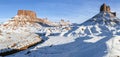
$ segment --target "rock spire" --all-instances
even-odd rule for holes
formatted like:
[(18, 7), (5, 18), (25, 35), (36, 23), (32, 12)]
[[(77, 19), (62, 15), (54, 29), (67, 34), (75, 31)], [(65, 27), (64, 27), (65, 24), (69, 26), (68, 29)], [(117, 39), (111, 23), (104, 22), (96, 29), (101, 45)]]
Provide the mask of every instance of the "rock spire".
[(104, 3), (103, 3), (100, 8), (100, 12), (106, 12), (110, 13), (115, 17), (116, 16), (116, 12), (111, 12), (111, 10), (110, 6), (109, 6)]
[(100, 10), (100, 12), (111, 12), (110, 7), (111, 6), (108, 6), (104, 3), (105, 4), (101, 5)]

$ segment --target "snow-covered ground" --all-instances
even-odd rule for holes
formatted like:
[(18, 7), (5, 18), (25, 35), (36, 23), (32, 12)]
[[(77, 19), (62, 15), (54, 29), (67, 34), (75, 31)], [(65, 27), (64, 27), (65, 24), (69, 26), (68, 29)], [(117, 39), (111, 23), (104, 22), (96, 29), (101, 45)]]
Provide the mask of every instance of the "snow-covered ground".
[[(22, 41), (22, 44), (26, 44), (26, 43), (26, 41), (30, 42), (28, 44), (35, 41), (39, 38), (34, 38), (39, 35), (42, 40), (44, 40), (43, 42), (38, 44), (35, 46), (28, 48), (27, 50), (21, 51), (17, 53), (6, 56), (7, 57), (41, 57), (120, 57), (120, 19), (119, 19), (116, 17), (110, 17), (111, 13), (103, 12), (100, 13), (96, 15), (92, 18), (81, 24), (77, 25), (71, 25), (55, 27), (52, 26), (50, 27), (45, 26), (45, 27), (39, 24), (37, 25), (41, 27), (37, 27), (28, 25), (24, 27), (22, 27), (21, 31), (20, 29), (20, 33), (15, 33), (16, 31), (18, 32), (20, 28), (16, 30), (13, 30), (15, 31), (9, 34), (3, 32), (12, 32), (10, 31), (4, 30), (2, 33), (2, 34), (7, 36), (1, 37), (0, 38), (1, 45), (0, 47), (1, 49), (5, 49), (3, 48), (12, 44), (10, 43), (19, 43), (19, 46)], [(9, 38), (9, 37), (15, 40), (9, 40), (8, 42), (8, 39), (6, 41), (6, 37), (7, 38)], [(22, 28), (24, 28), (30, 31), (27, 31)], [(3, 42), (5, 39), (6, 43)], [(2, 27), (1, 30), (3, 29)], [(34, 28), (36, 29), (33, 29)], [(20, 41), (17, 41), (18, 40)]]
[(105, 56), (110, 57), (116, 57), (120, 56), (120, 36), (114, 36), (114, 37), (110, 39), (110, 40), (106, 42), (108, 49), (108, 54)]
[[(120, 40), (118, 37), (120, 37), (120, 36), (115, 36), (111, 37), (113, 36), (101, 37), (101, 39), (100, 40), (96, 39), (92, 40), (94, 39), (90, 36), (91, 38), (90, 40), (89, 36), (83, 37), (77, 37), (79, 38), (73, 37), (66, 37), (62, 36), (64, 37), (58, 36), (51, 36), (47, 37), (50, 38), (41, 44), (38, 44), (38, 45), (28, 49), (29, 50), (22, 51), (18, 53), (11, 55), (5, 57), (20, 57), (20, 55), (24, 57), (104, 57), (102, 56), (113, 57), (120, 56), (119, 53), (120, 52), (119, 49), (119, 42), (120, 44), (119, 40)], [(89, 42), (88, 42), (84, 40), (89, 40)], [(114, 43), (111, 42), (113, 41)], [(117, 38), (119, 39), (116, 39)]]
[(6, 52), (10, 50), (16, 49), (20, 50), (21, 48), (26, 46), (29, 45), (36, 43), (41, 41), (40, 37), (36, 34), (31, 33), (27, 32), (21, 33), (23, 34), (19, 33), (7, 33), (3, 32), (1, 33), (0, 34), (0, 53), (2, 53)]

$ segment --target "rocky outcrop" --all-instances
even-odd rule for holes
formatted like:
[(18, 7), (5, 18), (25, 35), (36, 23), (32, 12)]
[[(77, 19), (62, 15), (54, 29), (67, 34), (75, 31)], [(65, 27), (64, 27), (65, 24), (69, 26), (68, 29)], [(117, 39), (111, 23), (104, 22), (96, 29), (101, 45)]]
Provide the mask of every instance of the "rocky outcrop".
[(111, 12), (111, 10), (110, 6), (108, 6), (104, 3), (105, 4), (101, 5), (100, 10), (100, 12), (107, 12), (113, 14), (111, 15), (115, 17), (116, 16), (116, 12)]
[(1, 25), (2, 26), (4, 26), (4, 29), (8, 29), (9, 28), (13, 30), (16, 30), (21, 27), (25, 27), (29, 26), (35, 28), (36, 28), (36, 29), (41, 27), (42, 26), (35, 22), (39, 21), (37, 19), (36, 13), (32, 11), (28, 10), (18, 10), (18, 12), (16, 16), (15, 16), (10, 20)]
[(100, 8), (100, 12), (111, 12), (110, 7), (111, 6), (108, 6), (104, 3)]
[[(16, 16), (15, 16), (10, 20), (1, 25), (0, 26), (4, 26), (6, 29), (11, 28), (12, 30), (16, 30), (20, 27), (24, 27), (29, 26), (35, 27), (38, 26), (36, 27), (47, 26), (61, 26), (61, 24), (53, 22), (52, 22), (46, 18), (39, 18), (37, 17), (35, 12), (28, 10), (18, 10), (18, 12)], [(68, 22), (62, 22), (62, 24), (66, 25), (70, 25), (69, 24)]]
[(18, 10), (17, 16), (18, 15), (19, 16), (23, 15), (24, 16), (28, 16), (32, 18), (37, 18), (36, 13), (32, 11), (28, 10)]
[(104, 5), (101, 5), (100, 10), (100, 12), (105, 11), (106, 11), (106, 4), (102, 4)]
[(35, 12), (28, 10), (18, 10), (17, 16), (13, 17), (13, 20), (10, 21), (15, 21), (13, 22), (17, 24), (20, 23), (18, 24), (22, 25), (26, 24), (26, 22), (34, 23), (38, 22), (37, 23), (45, 24), (51, 26), (55, 26), (55, 25), (51, 23), (54, 23), (48, 20), (49, 19), (39, 18), (37, 17)]
[(106, 6), (106, 10), (107, 12), (111, 12), (110, 7), (111, 6)]

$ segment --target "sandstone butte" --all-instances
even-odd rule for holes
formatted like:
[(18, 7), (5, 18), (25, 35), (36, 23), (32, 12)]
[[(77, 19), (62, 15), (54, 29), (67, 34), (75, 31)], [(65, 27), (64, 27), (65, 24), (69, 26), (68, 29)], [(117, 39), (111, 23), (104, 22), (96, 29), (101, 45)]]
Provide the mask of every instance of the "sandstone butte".
[(116, 17), (116, 12), (111, 12), (111, 10), (110, 6), (108, 6), (104, 3), (105, 4), (101, 5), (100, 10), (100, 12), (107, 12), (113, 14), (114, 17)]
[(20, 16), (21, 15), (28, 16), (32, 18), (37, 18), (36, 13), (32, 11), (28, 10), (18, 10), (18, 11), (17, 15)]

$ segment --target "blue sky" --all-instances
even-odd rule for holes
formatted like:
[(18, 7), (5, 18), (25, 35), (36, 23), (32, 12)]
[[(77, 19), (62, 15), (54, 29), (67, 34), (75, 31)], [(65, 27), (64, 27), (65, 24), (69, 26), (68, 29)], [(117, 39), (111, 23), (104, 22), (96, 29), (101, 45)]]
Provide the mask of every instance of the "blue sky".
[(52, 21), (60, 21), (58, 20), (63, 19), (68, 20), (74, 23), (77, 22), (75, 23), (80, 23), (85, 21), (86, 20), (90, 19), (92, 17), (96, 14), (99, 13), (99, 8), (101, 5), (101, 4), (105, 3), (111, 6), (112, 11), (116, 11), (117, 12), (117, 16), (120, 17), (120, 6), (119, 8), (120, 2), (119, 4), (120, 0), (0, 0), (0, 21), (7, 20), (9, 20), (7, 19), (13, 17), (18, 13), (16, 12), (20, 9), (29, 10), (31, 10), (36, 12), (38, 17), (41, 18), (47, 18)]

